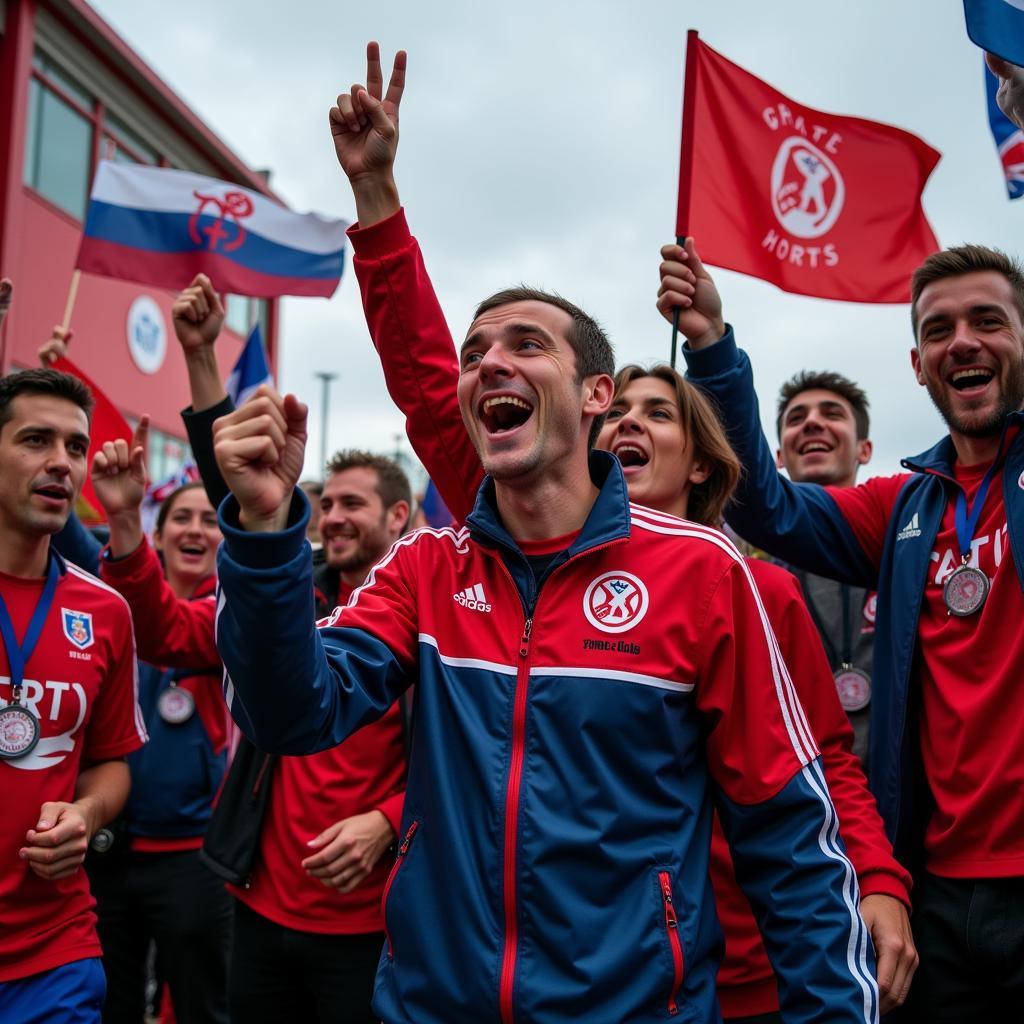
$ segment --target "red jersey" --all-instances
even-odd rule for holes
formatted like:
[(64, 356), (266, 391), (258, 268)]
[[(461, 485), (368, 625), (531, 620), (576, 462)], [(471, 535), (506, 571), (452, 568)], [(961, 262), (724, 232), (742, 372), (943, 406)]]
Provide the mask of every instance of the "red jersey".
[[(137, 700), (136, 662), (130, 611), (120, 595), (78, 567), (64, 563), (44, 628), (25, 668), (21, 701), (39, 718), (41, 734), (35, 749), (19, 759), (0, 761), (0, 785), (5, 795), (5, 824), (0, 839), (0, 982), (26, 977), (83, 958), (102, 955), (95, 929), (94, 903), (84, 869), (56, 881), (40, 879), (18, 854), (45, 801), (73, 802), (80, 770), (93, 764), (121, 758), (142, 746), (147, 738)], [(44, 586), (44, 578), (24, 579), (0, 573), (0, 587), (18, 639), (23, 638)], [(0, 698), (7, 702), (12, 694), (7, 652), (0, 643)]]
[[(1010, 551), (1001, 472), (992, 481), (973, 539), (969, 564), (981, 568), (992, 584), (983, 608), (969, 617), (949, 615), (943, 597), (943, 584), (962, 561), (955, 526), (955, 499), (948, 503), (934, 547), (920, 615), (918, 636), (921, 659), (921, 694), (920, 741), (924, 766), (936, 806), (925, 835), (928, 870), (952, 878), (1024, 876), (1024, 707), (1020, 693), (1020, 666), (1024, 661), (1024, 633), (1020, 628), (1022, 609), (1021, 591)], [(971, 507), (988, 465), (965, 467), (955, 464), (954, 471)]]
[[(306, 844), (332, 823), (374, 809), (380, 810), (399, 835), (405, 787), (405, 751), (399, 707), (395, 705), (379, 720), (362, 728), (337, 747), (304, 757), (279, 757), (275, 766), (267, 812), (261, 832), (259, 857), (247, 888), (228, 886), (232, 893), (258, 913), (280, 925), (302, 931), (329, 934), (384, 932), (381, 901), (390, 866), (389, 858), (383, 857), (367, 878), (350, 893), (342, 894), (306, 873), (300, 862), (317, 852)], [(341, 581), (338, 594), (339, 604), (346, 602), (354, 589)]]

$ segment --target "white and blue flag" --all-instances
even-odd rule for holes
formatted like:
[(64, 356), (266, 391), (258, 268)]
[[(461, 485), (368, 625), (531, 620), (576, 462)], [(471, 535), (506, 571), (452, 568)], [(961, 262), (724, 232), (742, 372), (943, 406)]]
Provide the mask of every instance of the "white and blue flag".
[(267, 362), (259, 324), (254, 325), (246, 343), (225, 383), (226, 390), (236, 408), (245, 403), (263, 383), (273, 385), (273, 378)]
[(991, 53), (1018, 66), (1024, 66), (1024, 0), (964, 0), (964, 4), (968, 35), (975, 44)]

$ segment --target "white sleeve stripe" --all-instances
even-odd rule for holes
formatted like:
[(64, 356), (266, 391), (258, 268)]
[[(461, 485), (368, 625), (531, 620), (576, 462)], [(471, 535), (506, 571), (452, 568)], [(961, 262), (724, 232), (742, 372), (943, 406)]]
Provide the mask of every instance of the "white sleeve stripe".
[(838, 817), (829, 795), (820, 762), (813, 762), (803, 769), (804, 776), (811, 788), (823, 804), (825, 815), (818, 837), (819, 847), (827, 858), (841, 863), (844, 869), (843, 900), (851, 919), (851, 930), (847, 945), (847, 966), (863, 992), (863, 1011), (865, 1024), (878, 1024), (878, 990), (876, 981), (867, 963), (868, 931), (859, 911), (860, 892), (854, 868), (839, 846), (837, 841), (839, 825)]
[(751, 573), (743, 558), (728, 539), (717, 531), (681, 520), (673, 520), (671, 525), (653, 522), (645, 509), (631, 509), (633, 525), (658, 534), (690, 537), (706, 541), (722, 550), (740, 566), (754, 597), (764, 631), (777, 697), (789, 738), (802, 766), (817, 757), (818, 750), (778, 645), (764, 606)]

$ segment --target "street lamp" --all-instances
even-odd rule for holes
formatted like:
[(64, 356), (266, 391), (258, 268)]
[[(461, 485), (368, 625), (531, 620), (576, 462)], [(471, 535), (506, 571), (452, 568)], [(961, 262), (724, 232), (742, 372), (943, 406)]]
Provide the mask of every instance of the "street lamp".
[(321, 380), (321, 434), (320, 463), (318, 476), (322, 479), (326, 471), (327, 457), (328, 409), (330, 382), (337, 378), (337, 374), (320, 371), (314, 374)]

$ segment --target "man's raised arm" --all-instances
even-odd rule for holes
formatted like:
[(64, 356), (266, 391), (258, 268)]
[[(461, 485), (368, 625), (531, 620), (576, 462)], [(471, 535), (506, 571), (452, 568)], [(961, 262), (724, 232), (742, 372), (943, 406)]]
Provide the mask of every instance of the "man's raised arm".
[(464, 519), (471, 509), (482, 471), (461, 419), (456, 396), (459, 368), (453, 340), (426, 270), (418, 244), (408, 230), (394, 175), (399, 130), (398, 115), (405, 84), (406, 54), (400, 50), (385, 93), (378, 45), (372, 41), (367, 48), (366, 86), (357, 85), (339, 97), (329, 117), (337, 158), (352, 187), (359, 222), (348, 230), (355, 254), (353, 265), (358, 278), (368, 327), (381, 361), (389, 394), (405, 416), (409, 440), (456, 520)]
[(688, 340), (684, 350), (688, 378), (711, 396), (744, 470), (734, 498), (727, 511), (727, 522), (746, 540), (810, 572), (842, 579), (861, 586), (873, 586), (877, 568), (858, 540), (830, 490), (814, 483), (796, 484), (781, 476), (762, 428), (749, 357), (737, 347), (733, 331), (723, 320), (721, 299), (712, 278), (700, 260), (692, 239), (688, 239), (685, 249), (677, 245), (663, 246), (657, 307), (671, 321), (675, 307), (680, 309), (680, 328)]
[(304, 458), (307, 409), (292, 395), (281, 396), (265, 385), (250, 402), (214, 424), (215, 453), (222, 473), (232, 493), (218, 511), (225, 541), (218, 554), (217, 646), (225, 666), (226, 699), (235, 721), (262, 751), (301, 755), (334, 746), (362, 725), (383, 715), (408, 685), (417, 632), (404, 583), (383, 573), (374, 588), (364, 588), (377, 620), (386, 624), (386, 636), (362, 628), (324, 629), (323, 642), (315, 624), (311, 551), (304, 535), (310, 507), (297, 484)]

